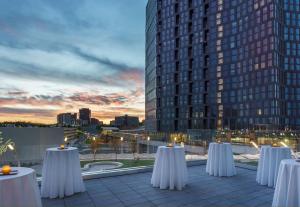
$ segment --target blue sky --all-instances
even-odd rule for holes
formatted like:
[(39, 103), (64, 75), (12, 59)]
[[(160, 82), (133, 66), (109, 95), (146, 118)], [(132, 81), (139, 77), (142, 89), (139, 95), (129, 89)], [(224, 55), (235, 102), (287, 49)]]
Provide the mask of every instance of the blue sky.
[(0, 6), (0, 121), (13, 121), (17, 120), (55, 123), (57, 113), (68, 111), (75, 112), (81, 107), (91, 107), (94, 116), (102, 120), (107, 121), (118, 115), (126, 113), (139, 116), (143, 119), (144, 113), (144, 70), (145, 14), (146, 0), (28, 0), (24, 1), (16, 0), (1, 0)]

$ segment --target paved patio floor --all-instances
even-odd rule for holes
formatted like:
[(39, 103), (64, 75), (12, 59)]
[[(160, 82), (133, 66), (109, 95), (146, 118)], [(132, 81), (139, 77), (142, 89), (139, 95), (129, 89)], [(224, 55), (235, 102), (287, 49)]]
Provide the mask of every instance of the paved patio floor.
[(256, 171), (246, 170), (248, 169), (237, 168), (238, 173), (235, 177), (223, 178), (210, 176), (205, 173), (205, 165), (188, 168), (189, 176), (189, 183), (183, 191), (176, 191), (162, 190), (154, 188), (150, 185), (151, 173), (144, 173), (97, 179), (85, 181), (87, 192), (78, 194), (62, 199), (42, 199), (43, 207), (97, 207), (104, 206), (102, 207), (135, 206), (147, 207), (154, 206), (170, 206), (168, 207), (184, 206), (188, 207), (193, 206), (197, 207), (212, 206), (216, 207), (220, 206), (239, 206), (243, 207), (252, 206), (271, 206), (274, 189), (258, 185), (255, 180)]

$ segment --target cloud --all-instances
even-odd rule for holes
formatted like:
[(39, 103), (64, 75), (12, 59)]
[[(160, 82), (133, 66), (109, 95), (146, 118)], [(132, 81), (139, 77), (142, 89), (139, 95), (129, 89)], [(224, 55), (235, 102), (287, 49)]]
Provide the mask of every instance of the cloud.
[(137, 0), (133, 4), (132, 0), (93, 0), (85, 1), (62, 0), (58, 1), (46, 0), (31, 0), (25, 1), (12, 0), (8, 1), (0, 1), (0, 80), (1, 84), (0, 93), (1, 120), (9, 119), (36, 120), (47, 122), (55, 122), (56, 112), (77, 111), (79, 107), (89, 107), (101, 117), (111, 117), (127, 113), (137, 114), (143, 117), (144, 103), (144, 28), (146, 0)]
[(111, 61), (107, 58), (101, 58), (94, 55), (83, 52), (80, 48), (76, 47), (72, 47), (68, 46), (67, 48), (73, 53), (88, 61), (95, 62), (101, 65), (104, 65), (110, 68), (110, 69), (122, 71), (130, 69), (130, 67), (125, 64), (120, 63)]
[(0, 97), (0, 107), (3, 106), (26, 105), (29, 107), (44, 106), (55, 106), (64, 107), (68, 109), (73, 109), (75, 105), (98, 106), (121, 106), (127, 104), (133, 104), (139, 98), (143, 98), (143, 88), (137, 88), (136, 90), (132, 90), (127, 92), (119, 93), (106, 93), (102, 95), (98, 95), (101, 92), (95, 91), (93, 93), (83, 92), (76, 92), (70, 95), (61, 95), (63, 94), (55, 95), (44, 95), (42, 94), (30, 96), (28, 92), (24, 91), (20, 91), (16, 90), (17, 91), (7, 92), (8, 96), (4, 97)]
[(9, 89), (9, 91), (7, 91), (7, 95), (12, 96), (23, 96), (28, 94), (28, 92), (18, 89), (12, 90), (14, 89)]
[(4, 107), (0, 107), (0, 114), (20, 115), (22, 115), (26, 114), (32, 116), (48, 116), (52, 117), (56, 115), (58, 111), (46, 109), (34, 109), (16, 108)]
[(67, 98), (71, 100), (71, 101), (80, 102), (87, 104), (94, 105), (100, 105), (98, 106), (104, 105), (117, 104), (117, 105), (125, 103), (127, 100), (128, 99), (124, 96), (120, 95), (92, 95), (86, 92), (81, 92), (83, 93), (77, 93)]
[(0, 97), (0, 106), (10, 106), (19, 105), (38, 106), (62, 106), (63, 104), (63, 97), (61, 96), (57, 96), (49, 97), (41, 95), (38, 95), (29, 97), (23, 96), (19, 97), (19, 94), (16, 95), (18, 96), (12, 97)]
[[(111, 61), (107, 58), (103, 59), (84, 53), (77, 49), (75, 55), (72, 53), (66, 53), (66, 51), (61, 51), (56, 53), (30, 49), (19, 49), (0, 46), (0, 74), (20, 79), (41, 80), (56, 82), (66, 81), (70, 83), (93, 84), (100, 84), (119, 87), (128, 84), (134, 84), (138, 85), (143, 83), (144, 77), (144, 73), (142, 69), (135, 68), (116, 62)], [(32, 61), (29, 59), (36, 56), (36, 60)], [(81, 60), (75, 57), (79, 54), (80, 53)], [(79, 68), (85, 68), (86, 72), (85, 72)], [(74, 63), (69, 64), (70, 61)], [(110, 70), (106, 69), (107, 66)]]

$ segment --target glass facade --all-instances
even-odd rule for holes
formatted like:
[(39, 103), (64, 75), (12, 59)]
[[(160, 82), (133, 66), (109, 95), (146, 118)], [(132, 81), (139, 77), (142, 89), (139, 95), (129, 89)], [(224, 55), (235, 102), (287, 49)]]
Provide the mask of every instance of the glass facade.
[(157, 4), (156, 0), (149, 0), (147, 5), (146, 14), (146, 46), (145, 44), (146, 52), (146, 56), (145, 87), (145, 99), (146, 97), (145, 103), (146, 115), (145, 124), (149, 131), (157, 131), (157, 120), (156, 115), (157, 109), (156, 102), (157, 104), (156, 93), (157, 93), (156, 88), (157, 71), (156, 56), (156, 36), (157, 28), (156, 24)]
[[(278, 27), (276, 24), (277, 32), (280, 34), (281, 40), (285, 43), (282, 45), (283, 49), (282, 66), (283, 70), (284, 84), (284, 88), (283, 97), (286, 101), (284, 104), (284, 114), (283, 121), (286, 126), (297, 126), (298, 129), (300, 125), (300, 0), (284, 0), (281, 5), (278, 5), (278, 13), (282, 10), (284, 15), (279, 16)], [(280, 22), (284, 24), (284, 29), (278, 29), (281, 28)]]
[[(156, 21), (156, 38), (154, 44), (157, 48), (151, 51), (156, 55), (156, 78), (153, 82), (156, 93), (152, 95), (156, 103), (153, 111), (155, 119), (152, 123), (157, 131), (170, 132), (185, 132), (189, 129), (300, 129), (300, 80), (300, 48), (299, 39), (300, 21), (299, 0), (161, 0), (157, 0), (156, 7), (150, 7), (152, 1), (148, 2), (147, 13), (147, 25), (151, 22)], [(147, 86), (148, 75), (147, 68), (151, 67), (150, 63), (149, 44), (146, 48), (146, 122), (149, 116), (149, 96), (147, 92), (151, 87)], [(153, 30), (147, 30), (147, 45), (149, 36), (153, 36)], [(148, 16), (152, 11), (156, 13), (154, 20)], [(146, 123), (146, 130), (150, 129)]]

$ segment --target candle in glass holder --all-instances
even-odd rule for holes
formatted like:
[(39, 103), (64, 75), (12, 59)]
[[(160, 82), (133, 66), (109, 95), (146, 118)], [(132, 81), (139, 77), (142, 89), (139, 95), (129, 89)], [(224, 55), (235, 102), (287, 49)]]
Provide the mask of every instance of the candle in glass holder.
[(2, 168), (2, 172), (5, 176), (6, 175), (10, 174), (11, 170), (11, 167), (8, 165), (4, 165)]
[(61, 144), (60, 147), (62, 149), (66, 148), (65, 147), (64, 144)]

